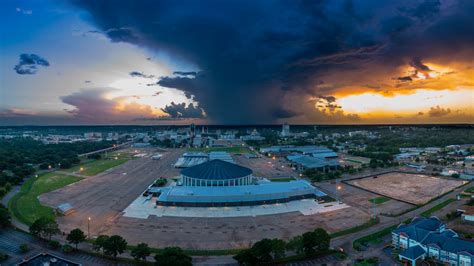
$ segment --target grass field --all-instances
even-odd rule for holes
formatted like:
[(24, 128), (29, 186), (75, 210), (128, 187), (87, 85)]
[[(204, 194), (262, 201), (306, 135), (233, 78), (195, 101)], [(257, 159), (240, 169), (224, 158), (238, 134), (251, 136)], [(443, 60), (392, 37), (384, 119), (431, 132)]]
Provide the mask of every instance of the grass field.
[(276, 178), (268, 179), (272, 182), (288, 182), (296, 180), (296, 179), (292, 177), (287, 177), (289, 178)]
[(368, 200), (372, 203), (378, 204), (381, 204), (390, 200), (389, 198), (385, 197), (375, 197), (377, 198), (372, 198)]
[(430, 217), (432, 213), (433, 213), (443, 208), (452, 202), (456, 200), (452, 198), (450, 198), (440, 203), (425, 211), (420, 214), (424, 217)]
[(470, 187), (466, 189), (465, 192), (468, 193), (474, 193), (474, 187)]
[(207, 152), (218, 151), (222, 151), (230, 153), (249, 153), (250, 151), (247, 147), (243, 146), (237, 146), (233, 147), (219, 147), (201, 148), (189, 148), (188, 151), (199, 152)]
[(359, 246), (364, 245), (368, 243), (376, 243), (380, 242), (383, 237), (391, 233), (394, 229), (398, 227), (398, 224), (383, 229), (381, 230), (366, 236), (360, 238), (353, 241), (353, 247), (357, 250)]
[[(88, 176), (92, 176), (114, 167), (122, 164), (128, 161), (130, 159), (124, 158), (118, 158), (116, 159), (103, 159), (95, 160), (83, 163), (79, 165), (66, 170), (65, 171), (72, 173), (77, 172), (81, 172), (79, 173)], [(84, 170), (80, 171), (81, 167)]]
[(12, 214), (20, 221), (28, 225), (32, 224), (37, 219), (43, 216), (54, 218), (54, 213), (52, 208), (41, 205), (37, 197), (42, 194), (61, 188), (67, 185), (81, 180), (82, 178), (73, 176), (69, 176), (52, 172), (41, 175), (37, 178), (32, 177), (22, 185), (20, 192), (11, 199), (9, 203), (9, 208)]
[(379, 223), (379, 219), (377, 219), (371, 218), (371, 219), (363, 224), (353, 227), (340, 231), (330, 234), (331, 238), (334, 238), (339, 237), (345, 235), (354, 233), (368, 228)]

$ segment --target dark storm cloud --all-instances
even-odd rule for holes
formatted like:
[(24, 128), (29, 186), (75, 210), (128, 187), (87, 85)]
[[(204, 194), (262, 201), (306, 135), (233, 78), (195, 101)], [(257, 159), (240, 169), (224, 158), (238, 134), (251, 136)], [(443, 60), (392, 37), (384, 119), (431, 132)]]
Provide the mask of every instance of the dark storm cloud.
[(134, 71), (133, 71), (129, 73), (131, 75), (129, 76), (135, 77), (148, 78), (150, 79), (156, 77), (153, 75), (148, 75), (142, 72)]
[(404, 77), (399, 77), (397, 78), (399, 81), (406, 82), (412, 81), (412, 77), (408, 76), (402, 76)]
[(204, 118), (204, 114), (202, 109), (197, 105), (195, 107), (193, 103), (190, 103), (187, 107), (185, 103), (180, 103), (176, 104), (172, 101), (171, 104), (167, 105), (163, 108), (161, 110), (166, 113), (171, 117), (169, 118)]
[[(309, 114), (314, 106), (308, 103), (308, 99), (328, 94), (346, 85), (342, 79), (327, 87), (317, 85), (324, 75), (338, 71), (359, 71), (364, 68), (389, 68), (393, 70), (407, 63), (406, 59), (416, 57), (424, 59), (439, 55), (446, 56), (471, 50), (474, 36), (474, 1), (462, 0), (443, 3), (431, 0), (377, 1), (284, 1), (217, 0), (195, 1), (154, 1), (143, 0), (133, 1), (111, 1), (71, 0), (78, 6), (90, 12), (93, 21), (113, 42), (126, 42), (150, 49), (171, 54), (198, 67), (201, 71), (195, 75), (183, 75), (178, 72), (172, 76), (161, 78), (156, 85), (182, 90), (188, 97), (193, 98), (206, 113), (211, 122), (222, 123), (249, 123), (274, 122), (278, 119)], [(317, 121), (318, 116), (308, 115), (309, 122)], [(324, 116), (329, 115), (315, 112), (316, 115)], [(345, 114), (337, 113), (337, 119)]]
[(198, 73), (193, 71), (191, 72), (175, 71), (173, 73), (174, 75), (185, 76), (196, 76), (197, 74)]
[(134, 43), (138, 41), (139, 41), (139, 37), (134, 33), (133, 29), (124, 27), (120, 28), (113, 28), (109, 29), (105, 32), (108, 37), (114, 42), (129, 42)]
[(23, 75), (27, 74), (31, 75), (32, 74), (36, 74), (38, 70), (38, 66), (44, 67), (48, 67), (50, 65), (48, 61), (45, 59), (35, 54), (27, 54), (25, 53), (20, 55), (19, 62), (14, 68), (17, 74)]
[(427, 72), (431, 71), (431, 69), (429, 67), (422, 63), (421, 59), (417, 57), (416, 57), (411, 61), (410, 65), (418, 71)]

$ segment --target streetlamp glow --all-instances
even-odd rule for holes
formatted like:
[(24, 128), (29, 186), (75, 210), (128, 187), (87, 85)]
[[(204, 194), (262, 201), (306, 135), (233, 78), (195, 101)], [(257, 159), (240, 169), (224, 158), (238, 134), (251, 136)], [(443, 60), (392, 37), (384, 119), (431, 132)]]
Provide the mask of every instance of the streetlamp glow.
[(87, 230), (88, 230), (87, 234), (87, 238), (90, 238), (90, 225), (91, 217), (88, 217), (88, 226)]

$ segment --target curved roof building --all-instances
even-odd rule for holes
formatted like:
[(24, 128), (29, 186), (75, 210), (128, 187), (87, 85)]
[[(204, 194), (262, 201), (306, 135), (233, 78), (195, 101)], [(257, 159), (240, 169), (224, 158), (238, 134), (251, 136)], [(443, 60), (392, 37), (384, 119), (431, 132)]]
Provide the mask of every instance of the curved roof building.
[(185, 186), (239, 186), (250, 185), (252, 182), (252, 170), (248, 168), (224, 161), (220, 160), (213, 160), (208, 162), (204, 163), (185, 169), (181, 171), (182, 185)]
[(286, 182), (279, 182), (259, 181), (254, 179), (251, 169), (232, 163), (217, 159), (181, 170), (181, 185), (172, 186), (160, 188), (156, 204), (162, 206), (208, 207), (233, 206), (248, 206), (266, 204), (280, 203), (309, 198), (317, 198), (324, 197), (326, 194), (320, 191), (304, 180), (298, 180)]

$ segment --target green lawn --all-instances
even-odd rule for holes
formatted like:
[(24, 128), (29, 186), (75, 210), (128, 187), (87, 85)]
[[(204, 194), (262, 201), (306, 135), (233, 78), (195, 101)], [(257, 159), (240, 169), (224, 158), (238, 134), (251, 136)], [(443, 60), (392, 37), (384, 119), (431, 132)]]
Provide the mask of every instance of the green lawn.
[[(111, 158), (109, 159), (102, 159), (85, 162), (77, 166), (64, 170), (71, 173), (75, 172), (79, 172), (84, 175), (88, 176), (92, 176), (100, 173), (104, 171), (122, 164), (128, 161), (130, 159), (128, 158)], [(81, 167), (84, 170), (80, 171)]]
[(361, 245), (365, 245), (367, 243), (379, 243), (383, 237), (391, 233), (394, 229), (398, 227), (398, 224), (383, 229), (381, 230), (366, 236), (360, 238), (353, 241), (353, 246), (357, 251), (357, 247)]
[(340, 231), (336, 232), (331, 234), (331, 238), (335, 238), (341, 236), (354, 233), (368, 228), (374, 225), (379, 223), (379, 219), (375, 219), (371, 218), (371, 219), (363, 224)]
[(471, 188), (468, 188), (464, 191), (467, 193), (474, 193), (474, 187), (469, 187)]
[(41, 205), (37, 197), (42, 194), (61, 188), (67, 185), (83, 179), (78, 177), (64, 175), (52, 172), (41, 175), (37, 178), (32, 177), (22, 185), (20, 192), (11, 199), (9, 203), (9, 208), (12, 214), (20, 221), (28, 225), (32, 224), (37, 219), (43, 216), (54, 218), (54, 213), (52, 208)]
[(452, 198), (450, 198), (440, 203), (425, 211), (421, 213), (421, 216), (425, 217), (429, 217), (435, 212), (443, 208), (452, 202), (456, 200)]
[(230, 153), (248, 153), (251, 151), (245, 146), (235, 146), (233, 147), (220, 147), (200, 148), (189, 148), (188, 151), (199, 152), (207, 152), (218, 151), (222, 151)]
[(287, 177), (289, 178), (278, 178), (268, 179), (272, 182), (288, 182), (296, 180), (296, 179), (292, 177)]
[(375, 198), (370, 199), (368, 200), (372, 203), (378, 204), (381, 204), (390, 200), (389, 198), (385, 197), (377, 197)]

